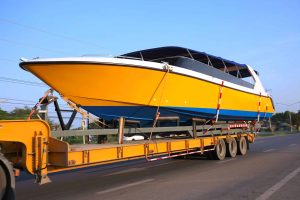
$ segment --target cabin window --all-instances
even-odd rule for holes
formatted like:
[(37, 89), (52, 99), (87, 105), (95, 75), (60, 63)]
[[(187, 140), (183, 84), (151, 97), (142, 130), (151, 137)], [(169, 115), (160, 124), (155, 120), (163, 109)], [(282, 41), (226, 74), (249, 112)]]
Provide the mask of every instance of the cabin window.
[(249, 83), (253, 85), (255, 84), (255, 81), (253, 77), (251, 76), (247, 77), (243, 77), (242, 80)]
[(246, 87), (250, 88), (254, 88), (255, 81), (248, 69), (246, 65), (241, 64), (204, 53), (184, 48), (176, 47), (163, 47), (159, 48), (151, 49), (140, 51), (134, 52), (122, 55), (121, 57), (129, 58), (133, 57), (133, 58), (142, 60), (146, 61), (159, 62), (157, 63), (165, 62), (171, 65), (190, 70), (207, 75), (229, 82)]

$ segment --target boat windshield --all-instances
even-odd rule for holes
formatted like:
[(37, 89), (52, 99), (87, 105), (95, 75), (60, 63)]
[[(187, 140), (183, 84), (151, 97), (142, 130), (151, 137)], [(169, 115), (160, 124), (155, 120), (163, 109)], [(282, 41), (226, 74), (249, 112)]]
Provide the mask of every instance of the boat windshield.
[(254, 80), (251, 73), (248, 69), (247, 65), (238, 63), (202, 52), (180, 47), (159, 47), (161, 48), (148, 49), (129, 53), (118, 56), (118, 58), (137, 59), (154, 62), (166, 62), (171, 65), (183, 68), (215, 77), (227, 81), (250, 88), (254, 88)]

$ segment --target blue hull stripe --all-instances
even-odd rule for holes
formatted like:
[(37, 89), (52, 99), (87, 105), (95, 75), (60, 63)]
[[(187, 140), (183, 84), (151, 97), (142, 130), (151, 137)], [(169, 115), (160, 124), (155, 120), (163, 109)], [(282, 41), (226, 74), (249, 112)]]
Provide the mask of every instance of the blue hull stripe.
[[(153, 119), (155, 115), (157, 107), (137, 106), (83, 106), (82, 108), (93, 114), (97, 116), (108, 120), (116, 118), (123, 116), (127, 118), (139, 120), (144, 120), (148, 121)], [(173, 107), (160, 107), (160, 111), (161, 115), (159, 116), (179, 116), (181, 121), (185, 121), (191, 119), (192, 117), (196, 117), (208, 119), (213, 119), (216, 113), (216, 109), (202, 108)], [(219, 120), (253, 120), (257, 119), (258, 112), (254, 112), (237, 110), (228, 110), (220, 109)], [(271, 117), (273, 113), (264, 113), (264, 112), (260, 114), (261, 119)]]

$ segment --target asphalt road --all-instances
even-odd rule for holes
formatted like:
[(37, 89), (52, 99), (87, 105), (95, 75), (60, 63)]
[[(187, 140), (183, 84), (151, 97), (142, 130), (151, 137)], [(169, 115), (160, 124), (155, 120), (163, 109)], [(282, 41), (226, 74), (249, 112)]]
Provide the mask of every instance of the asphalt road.
[(45, 200), (52, 199), (58, 200), (61, 199), (67, 200), (88, 199), (130, 200), (139, 199), (147, 200), (170, 199), (174, 200), (179, 199), (254, 199), (258, 200), (271, 199), (300, 199), (300, 134), (283, 136), (258, 138), (255, 143), (250, 146), (250, 150), (247, 155), (221, 161), (213, 161), (198, 157), (193, 157), (186, 159), (172, 159), (147, 163), (143, 160), (133, 161), (128, 162), (96, 167), (51, 175), (52, 183), (41, 186), (33, 184), (33, 178), (26, 176), (17, 178), (17, 191), (16, 195), (18, 200), (24, 199), (28, 200), (41, 199)]

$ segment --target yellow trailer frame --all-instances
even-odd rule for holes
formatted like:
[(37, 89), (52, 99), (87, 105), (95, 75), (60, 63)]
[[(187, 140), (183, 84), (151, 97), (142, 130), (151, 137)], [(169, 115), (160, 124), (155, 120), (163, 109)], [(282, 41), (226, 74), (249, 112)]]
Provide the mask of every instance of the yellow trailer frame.
[[(228, 142), (234, 138), (240, 138), (245, 137), (248, 142), (252, 143), (255, 138), (255, 134), (249, 131), (235, 134), (217, 135), (218, 136), (211, 135), (203, 137), (198, 137), (182, 139), (146, 140), (127, 143), (123, 144), (71, 145), (63, 141), (57, 139), (51, 136), (50, 128), (47, 122), (40, 120), (6, 120), (0, 122), (0, 139), (1, 151), (5, 158), (11, 162), (13, 167), (26, 170), (28, 173), (36, 175), (36, 182), (42, 184), (50, 181), (47, 175), (50, 173), (98, 165), (141, 158), (145, 158), (149, 160), (154, 157), (166, 155), (168, 156), (185, 153), (198, 152), (203, 153), (209, 150), (214, 150), (219, 141), (223, 139)], [(3, 162), (0, 158), (0, 164)]]

